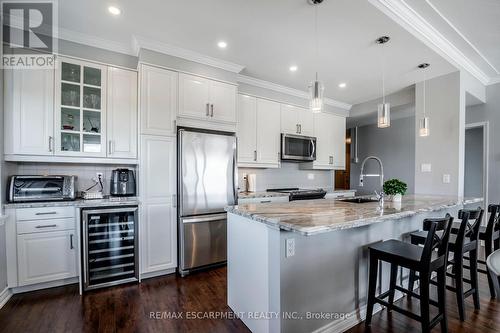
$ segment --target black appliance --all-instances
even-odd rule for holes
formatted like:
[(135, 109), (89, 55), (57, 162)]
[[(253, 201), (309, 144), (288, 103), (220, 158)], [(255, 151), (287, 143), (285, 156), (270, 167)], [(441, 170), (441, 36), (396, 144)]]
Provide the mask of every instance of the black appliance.
[(112, 171), (111, 179), (110, 184), (110, 195), (115, 196), (136, 196), (136, 183), (135, 178), (134, 171), (129, 169), (123, 168), (119, 168), (121, 169), (116, 169)]
[(286, 161), (294, 161), (299, 162), (312, 161), (316, 160), (316, 138), (312, 137), (297, 135), (287, 134), (281, 133), (281, 160)]
[(302, 200), (323, 199), (327, 192), (322, 189), (309, 189), (289, 188), (280, 188), (276, 189), (267, 189), (267, 192), (274, 192), (285, 193), (289, 194), (289, 201)]

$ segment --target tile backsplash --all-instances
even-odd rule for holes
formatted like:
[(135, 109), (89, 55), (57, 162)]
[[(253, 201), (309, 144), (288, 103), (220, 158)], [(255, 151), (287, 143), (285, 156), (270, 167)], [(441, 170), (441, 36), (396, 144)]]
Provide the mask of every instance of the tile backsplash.
[(264, 191), (269, 188), (286, 188), (295, 187), (308, 189), (317, 188), (322, 188), (326, 190), (332, 190), (334, 187), (334, 172), (326, 170), (301, 170), (298, 163), (289, 163), (283, 162), (281, 168), (271, 169), (238, 168), (238, 174), (240, 191), (244, 190), (244, 183), (243, 178), (244, 174), (256, 174), (256, 191)]
[[(97, 178), (96, 173), (103, 173), (104, 176), (103, 183), (104, 190), (103, 191), (104, 195), (108, 195), (111, 176), (111, 171), (118, 168), (126, 168), (134, 170), (137, 179), (136, 167), (131, 165), (124, 166), (120, 165), (94, 164), (50, 163), (13, 163), (9, 162), (9, 175), (72, 175), (77, 176), (76, 185), (76, 190), (79, 191), (85, 190), (94, 184), (93, 178)], [(97, 186), (91, 190), (95, 191), (100, 187)]]

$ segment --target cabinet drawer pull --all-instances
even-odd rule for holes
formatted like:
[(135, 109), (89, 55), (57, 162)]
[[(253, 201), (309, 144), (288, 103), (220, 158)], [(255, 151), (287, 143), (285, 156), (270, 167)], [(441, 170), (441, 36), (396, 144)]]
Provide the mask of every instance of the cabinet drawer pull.
[(264, 200), (260, 201), (260, 203), (270, 203), (273, 201), (269, 200)]
[(58, 213), (55, 211), (51, 211), (49, 212), (39, 212), (34, 215), (40, 216), (38, 215), (54, 215)]
[(73, 234), (70, 234), (70, 249), (74, 249), (73, 240)]
[(54, 224), (50, 225), (38, 225), (34, 228), (40, 229), (45, 228), (52, 228), (57, 227), (57, 224)]
[(209, 107), (209, 103), (206, 103), (206, 115), (207, 117), (210, 116)]

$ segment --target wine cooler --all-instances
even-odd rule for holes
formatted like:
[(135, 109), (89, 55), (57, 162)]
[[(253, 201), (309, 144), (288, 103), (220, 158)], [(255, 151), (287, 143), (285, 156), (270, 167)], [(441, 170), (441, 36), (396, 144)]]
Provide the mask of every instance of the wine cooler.
[(123, 207), (82, 209), (82, 268), (84, 275), (83, 287), (84, 291), (122, 283), (138, 281), (138, 253), (137, 232), (138, 228), (137, 219), (138, 206), (125, 206)]

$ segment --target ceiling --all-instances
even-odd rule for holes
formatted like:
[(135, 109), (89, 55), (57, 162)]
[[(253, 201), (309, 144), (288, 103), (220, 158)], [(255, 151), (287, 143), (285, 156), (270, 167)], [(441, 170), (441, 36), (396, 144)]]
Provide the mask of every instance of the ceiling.
[[(112, 2), (97, 0), (67, 0), (59, 2), (59, 25), (65, 33), (60, 36), (98, 36), (103, 45), (131, 47), (132, 36), (136, 35), (161, 43), (165, 43), (244, 66), (242, 74), (304, 91), (317, 70), (326, 87), (325, 96), (351, 105), (381, 96), (382, 58), (386, 64), (386, 90), (391, 93), (422, 79), (424, 75), (415, 68), (420, 62), (428, 62), (432, 65), (427, 71), (427, 78), (445, 74), (457, 70), (451, 64), (404, 29), (366, 0), (327, 0), (318, 8), (319, 48), (319, 58), (314, 55), (314, 9), (304, 0), (231, 0), (202, 0), (180, 1), (148, 0), (119, 0)], [(113, 18), (106, 10), (109, 4), (115, 4), (122, 9), (122, 15)], [(375, 39), (383, 35), (389, 35), (392, 39), (385, 47), (375, 44)], [(225, 40), (229, 45), (224, 51), (216, 47), (219, 40)], [(288, 70), (291, 65), (299, 66), (294, 74)], [(337, 86), (344, 81), (348, 86), (342, 89)], [(77, 33), (69, 35), (68, 30)]]

